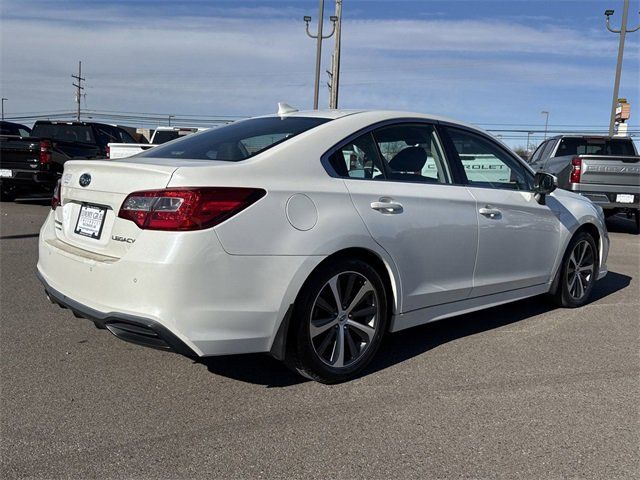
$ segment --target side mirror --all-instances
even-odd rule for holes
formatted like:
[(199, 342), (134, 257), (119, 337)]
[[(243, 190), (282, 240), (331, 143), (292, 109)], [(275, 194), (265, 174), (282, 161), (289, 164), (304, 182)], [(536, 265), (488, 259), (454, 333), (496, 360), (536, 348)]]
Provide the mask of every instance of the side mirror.
[(551, 193), (556, 189), (558, 185), (557, 178), (553, 175), (543, 172), (536, 172), (534, 180), (534, 192), (536, 200), (542, 205), (546, 204), (546, 195)]

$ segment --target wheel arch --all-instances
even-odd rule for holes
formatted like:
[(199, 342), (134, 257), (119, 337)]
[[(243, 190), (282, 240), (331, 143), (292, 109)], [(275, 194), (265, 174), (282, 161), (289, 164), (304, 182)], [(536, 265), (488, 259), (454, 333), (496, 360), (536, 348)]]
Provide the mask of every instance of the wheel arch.
[[(362, 247), (349, 247), (337, 251), (323, 259), (309, 274), (296, 293), (296, 301), (310, 279), (318, 270), (328, 263), (333, 262), (341, 258), (359, 259), (365, 262), (375, 269), (380, 276), (387, 291), (387, 305), (389, 318), (400, 311), (400, 283), (398, 278), (391, 263), (384, 258), (379, 254), (370, 249)], [(286, 358), (287, 351), (290, 346), (288, 342), (290, 321), (294, 308), (295, 301), (288, 308), (280, 325), (276, 334), (270, 350), (270, 354), (277, 359), (282, 360)]]
[(553, 278), (553, 282), (549, 291), (551, 294), (555, 294), (559, 285), (560, 280), (560, 276), (564, 262), (564, 260), (573, 239), (580, 233), (585, 232), (589, 234), (594, 238), (596, 245), (598, 257), (598, 265), (600, 265), (602, 253), (602, 243), (600, 230), (598, 228), (594, 223), (586, 222), (578, 227), (569, 238), (566, 244)]

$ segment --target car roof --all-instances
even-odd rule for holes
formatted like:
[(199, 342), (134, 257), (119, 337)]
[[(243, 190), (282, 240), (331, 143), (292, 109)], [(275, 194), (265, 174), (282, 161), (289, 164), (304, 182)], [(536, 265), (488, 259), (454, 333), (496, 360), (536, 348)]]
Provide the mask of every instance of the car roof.
[(473, 125), (443, 116), (407, 111), (383, 110), (349, 109), (321, 109), (317, 110), (304, 110), (287, 113), (280, 115), (276, 114), (266, 115), (263, 117), (301, 117), (324, 118), (332, 120), (354, 115), (366, 115), (371, 118), (379, 117), (380, 121), (398, 118), (416, 118), (441, 122), (445, 122), (469, 127), (478, 130), (483, 130), (478, 127)]

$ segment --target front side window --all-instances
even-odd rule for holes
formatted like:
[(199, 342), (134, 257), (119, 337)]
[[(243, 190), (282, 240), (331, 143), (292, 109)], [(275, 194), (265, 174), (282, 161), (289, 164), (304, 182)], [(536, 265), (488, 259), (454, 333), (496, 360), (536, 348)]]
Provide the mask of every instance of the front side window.
[(465, 130), (453, 128), (446, 129), (464, 168), (468, 183), (472, 186), (518, 190), (531, 190), (533, 185), (533, 177), (518, 160), (512, 157), (493, 141)]
[(247, 159), (264, 151), (297, 135), (329, 121), (325, 118), (305, 117), (266, 117), (245, 120), (197, 133), (145, 151), (138, 156), (143, 157), (169, 158), (198, 160), (241, 161)]
[(383, 160), (388, 179), (420, 182), (427, 183), (451, 183), (451, 174), (447, 167), (443, 152), (434, 127), (430, 125), (416, 124), (401, 124), (381, 128), (375, 131), (373, 135)]

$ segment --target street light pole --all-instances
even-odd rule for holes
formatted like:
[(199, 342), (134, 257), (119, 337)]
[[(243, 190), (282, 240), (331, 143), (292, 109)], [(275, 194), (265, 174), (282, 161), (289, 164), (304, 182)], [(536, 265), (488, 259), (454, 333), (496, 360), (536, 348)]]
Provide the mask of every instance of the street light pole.
[(544, 139), (545, 141), (547, 138), (548, 125), (549, 115), (549, 111), (542, 111), (541, 114), (546, 116), (545, 124)]
[(4, 102), (8, 100), (7, 98), (3, 97), (1, 99), (1, 105), (2, 103), (1, 110), (2, 110), (1, 115), (2, 121), (4, 121)]
[(306, 33), (310, 38), (317, 39), (316, 54), (316, 67), (315, 74), (314, 97), (314, 109), (318, 110), (319, 91), (322, 45), (322, 41), (329, 38), (334, 34), (336, 26), (337, 17), (331, 16), (330, 18), (333, 23), (333, 28), (331, 33), (327, 36), (323, 36), (324, 4), (324, 0), (319, 0), (319, 10), (318, 29), (317, 34), (314, 35), (309, 32), (309, 22), (313, 19), (309, 16), (305, 16), (304, 20), (306, 24)]
[(629, 5), (629, 0), (624, 0), (621, 24), (621, 28), (617, 30), (610, 27), (610, 17), (614, 12), (614, 10), (606, 10), (605, 12), (607, 29), (611, 32), (619, 34), (619, 43), (615, 78), (609, 128), (609, 136), (613, 136), (614, 130), (616, 111), (618, 101), (619, 89), (624, 51), (626, 33), (634, 32), (640, 29), (640, 25), (633, 29), (627, 29), (627, 24)]

